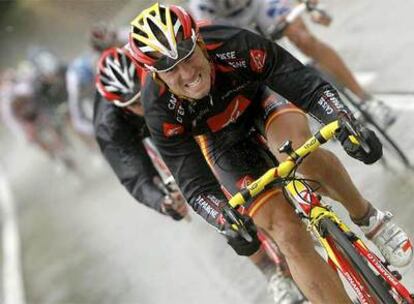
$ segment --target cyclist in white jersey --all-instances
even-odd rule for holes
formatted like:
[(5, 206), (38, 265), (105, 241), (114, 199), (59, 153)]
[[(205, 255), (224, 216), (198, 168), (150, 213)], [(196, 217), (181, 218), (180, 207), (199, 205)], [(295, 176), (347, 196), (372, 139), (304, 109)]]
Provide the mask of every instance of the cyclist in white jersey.
[[(290, 0), (189, 0), (189, 8), (195, 18), (199, 20), (205, 19), (210, 20), (214, 23), (230, 25), (245, 28), (253, 28), (262, 34), (267, 35), (274, 25), (282, 21), (294, 6), (294, 1)], [(325, 70), (353, 92), (364, 103), (364, 107), (377, 121), (381, 125), (385, 128), (393, 124), (396, 118), (389, 107), (385, 105), (380, 101), (376, 100), (367, 92), (361, 87), (344, 62), (335, 50), (312, 34), (300, 17), (297, 17), (283, 32), (284, 36), (298, 48), (304, 54), (318, 63), (321, 68)], [(312, 20), (323, 25), (329, 25), (329, 22), (322, 16), (312, 15)]]

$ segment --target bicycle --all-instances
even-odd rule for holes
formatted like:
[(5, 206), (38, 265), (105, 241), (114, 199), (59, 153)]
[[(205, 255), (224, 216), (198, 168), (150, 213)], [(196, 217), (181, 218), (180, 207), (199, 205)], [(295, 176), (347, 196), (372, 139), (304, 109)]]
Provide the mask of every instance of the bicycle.
[[(310, 185), (311, 180), (307, 180), (296, 176), (296, 170), (303, 160), (320, 146), (333, 138), (340, 122), (334, 121), (319, 130), (298, 149), (293, 150), (291, 141), (286, 141), (279, 151), (288, 155), (287, 159), (268, 171), (258, 179), (233, 196), (229, 201), (223, 212), (225, 218), (240, 235), (247, 241), (251, 241), (252, 237), (247, 231), (243, 223), (241, 215), (237, 210), (237, 208), (258, 195), (269, 186), (282, 186), (286, 199), (291, 203), (299, 217), (307, 224), (307, 228), (319, 242), (326, 254), (327, 262), (337, 273), (341, 273), (355, 293), (360, 303), (382, 303), (386, 304), (401, 303), (409, 304), (414, 302), (414, 297), (400, 281), (402, 277), (398, 271), (390, 269), (390, 265), (381, 259), (367, 247), (364, 243), (335, 213), (330, 206), (322, 203), (321, 198)], [(351, 139), (359, 142), (364, 149), (369, 148), (359, 136), (358, 131), (352, 128), (349, 124), (345, 124), (352, 134)]]
[[(341, 84), (331, 75), (330, 75), (318, 68), (317, 64), (312, 62), (305, 64), (310, 68), (316, 71), (320, 76), (328, 81), (336, 88), (340, 95), (342, 100), (345, 104), (355, 115), (362, 123), (375, 130), (382, 142), (386, 151), (388, 151), (381, 160), (383, 165), (388, 168), (392, 167), (391, 163), (393, 162), (389, 156), (387, 159), (387, 155), (392, 154), (398, 161), (403, 168), (414, 170), (414, 168), (406, 154), (404, 153), (402, 148), (397, 144), (383, 127), (379, 126), (374, 117), (365, 109), (361, 105), (363, 104), (360, 99), (350, 90)], [(330, 15), (324, 10), (320, 8), (309, 0), (297, 0), (301, 3), (294, 7), (284, 20), (274, 25), (265, 36), (274, 41), (281, 39), (284, 31), (292, 22), (305, 12), (314, 12), (324, 16), (326, 19), (331, 19)]]

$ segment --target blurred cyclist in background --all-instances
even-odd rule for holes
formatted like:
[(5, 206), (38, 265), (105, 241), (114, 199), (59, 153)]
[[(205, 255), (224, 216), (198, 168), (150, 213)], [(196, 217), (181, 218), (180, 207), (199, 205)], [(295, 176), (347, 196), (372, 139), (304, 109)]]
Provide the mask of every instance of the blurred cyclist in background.
[[(112, 48), (103, 52), (99, 61), (96, 82), (98, 92), (95, 103), (94, 122), (97, 140), (102, 152), (121, 182), (136, 200), (157, 211), (171, 216), (178, 221), (188, 212), (184, 200), (179, 192), (173, 192), (169, 198), (159, 189), (160, 178), (149, 158), (142, 142), (143, 138), (149, 136), (143, 117), (144, 113), (140, 100), (140, 91), (145, 73), (129, 56), (124, 49)], [(277, 268), (274, 261), (262, 250), (251, 259), (265, 276), (269, 283), (269, 290), (272, 294), (275, 303), (284, 304), (302, 303), (303, 297), (287, 272), (282, 256), (276, 257), (278, 264)], [(266, 239), (263, 244), (271, 248), (273, 254), (277, 253), (277, 248)]]
[(95, 84), (95, 76), (97, 61), (101, 52), (110, 47), (121, 47), (127, 43), (128, 29), (115, 29), (109, 24), (101, 22), (93, 25), (89, 32), (89, 42), (91, 50), (84, 53), (75, 58), (68, 66), (66, 77), (66, 85), (68, 93), (69, 110), (72, 124), (75, 130), (81, 137), (85, 141), (90, 144), (90, 140), (94, 135), (92, 118), (93, 114), (93, 103), (95, 96), (96, 89)]
[(15, 73), (9, 75), (2, 87), (2, 94), (1, 98), (2, 110), (2, 117), (5, 124), (19, 137), (23, 136), (28, 142), (35, 145), (45, 152), (52, 159), (57, 161), (63, 165), (68, 169), (74, 169), (75, 165), (67, 150), (67, 145), (63, 133), (63, 125), (59, 122), (59, 118), (54, 117), (55, 113), (48, 104), (42, 99), (38, 89), (42, 88), (41, 84), (36, 83), (39, 71), (29, 61), (23, 61), (19, 65)]
[(88, 52), (74, 59), (68, 66), (66, 77), (66, 84), (68, 96), (69, 110), (72, 125), (77, 133), (84, 139), (87, 141), (91, 138), (93, 138), (93, 129), (92, 118), (94, 94), (96, 90), (94, 81), (95, 75), (96, 62), (98, 55), (92, 52)]
[(28, 62), (32, 65), (33, 69), (31, 77), (31, 85), (32, 83), (36, 102), (45, 112), (49, 112), (51, 116), (56, 116), (57, 113), (68, 118), (68, 114), (66, 82), (66, 65), (59, 60), (50, 50), (42, 47), (31, 47), (28, 51)]
[(176, 220), (181, 220), (188, 212), (185, 202), (179, 191), (173, 191), (167, 195), (162, 184), (162, 180), (147, 153), (142, 140), (149, 135), (143, 117), (143, 111), (140, 99), (141, 76), (142, 72), (123, 50), (116, 48), (110, 48), (103, 52), (98, 62), (96, 80), (97, 93), (95, 99), (93, 120), (96, 139), (102, 153), (123, 185), (137, 201), (159, 212), (169, 215)]
[(111, 25), (101, 22), (96, 24), (92, 27), (90, 31), (89, 36), (90, 45), (95, 52), (100, 53), (107, 49), (111, 47), (122, 47), (127, 43), (128, 39), (128, 28), (124, 28), (114, 29)]
[[(295, 1), (291, 0), (190, 0), (189, 4), (189, 8), (195, 19), (206, 19), (219, 24), (224, 24), (257, 30), (266, 37), (276, 24), (280, 23), (292, 9)], [(304, 22), (302, 18), (298, 17), (284, 30), (283, 34), (300, 50), (307, 56), (313, 59), (320, 67), (353, 92), (364, 104), (365, 110), (369, 112), (378, 123), (385, 128), (391, 126), (395, 121), (396, 117), (390, 108), (380, 101), (375, 99), (361, 87), (337, 52), (327, 44), (323, 42), (313, 35)], [(325, 26), (329, 25), (330, 21), (326, 16), (319, 14), (311, 14), (312, 20), (315, 22)], [(315, 5), (319, 0), (315, 0)]]

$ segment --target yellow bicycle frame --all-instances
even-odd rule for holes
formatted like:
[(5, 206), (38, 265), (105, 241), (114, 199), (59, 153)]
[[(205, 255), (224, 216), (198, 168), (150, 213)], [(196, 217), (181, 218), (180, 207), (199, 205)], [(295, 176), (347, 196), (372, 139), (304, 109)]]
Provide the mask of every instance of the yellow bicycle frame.
[[(325, 251), (329, 262), (334, 268), (342, 273), (354, 289), (362, 303), (373, 303), (370, 295), (364, 292), (365, 288), (359, 282), (357, 275), (349, 271), (349, 264), (346, 263), (328, 235), (325, 239), (321, 223), (325, 218), (337, 224), (339, 228), (346, 234), (353, 234), (352, 242), (357, 249), (383, 277), (405, 300), (410, 299), (407, 303), (413, 303), (409, 291), (384, 267), (376, 256), (370, 252), (367, 246), (357, 237), (352, 232), (332, 210), (329, 206), (322, 205), (316, 194), (303, 181), (293, 178), (288, 182), (290, 176), (305, 156), (316, 150), (320, 145), (330, 140), (334, 136), (336, 131), (339, 127), (339, 122), (335, 121), (320, 129), (317, 133), (308, 140), (300, 147), (294, 151), (286, 151), (289, 155), (287, 159), (279, 164), (279, 166), (269, 170), (258, 179), (243, 189), (229, 200), (229, 204), (233, 209), (243, 204), (248, 200), (260, 194), (265, 188), (268, 185), (275, 181), (280, 181), (289, 197), (297, 209), (305, 214), (308, 225), (308, 230), (314, 234)], [(349, 136), (350, 140), (355, 143), (359, 143), (355, 137)], [(236, 224), (233, 224), (234, 230), (238, 228)]]
[(317, 149), (321, 144), (326, 142), (334, 136), (335, 132), (339, 127), (338, 121), (334, 121), (324, 127), (290, 155), (286, 160), (280, 163), (278, 167), (273, 168), (269, 170), (261, 177), (246, 187), (244, 191), (238, 193), (229, 200), (229, 205), (234, 208), (244, 204), (247, 200), (256, 196), (263, 191), (266, 186), (277, 179), (282, 179), (288, 176), (296, 166), (296, 161)]
[[(278, 179), (282, 179), (289, 176), (293, 170), (297, 165), (298, 160), (304, 157), (317, 149), (322, 144), (328, 141), (334, 137), (336, 131), (339, 127), (339, 121), (334, 121), (320, 129), (318, 132), (297, 149), (284, 161), (280, 163), (278, 167), (273, 168), (269, 170), (258, 179), (250, 184), (242, 191), (233, 196), (229, 201), (229, 205), (234, 208), (244, 204), (247, 200), (256, 196), (262, 192), (267, 185)], [(338, 224), (341, 229), (346, 233), (351, 231), (339, 218), (332, 210), (325, 206), (313, 206), (309, 215), (309, 222), (308, 229), (314, 233), (325, 250), (328, 256), (335, 264), (339, 268), (341, 268), (336, 256), (328, 242), (319, 232), (319, 223), (324, 218), (329, 218), (333, 221)], [(299, 181), (291, 181), (284, 187), (295, 201), (300, 201), (302, 191), (307, 191), (306, 187)], [(367, 248), (359, 238), (357, 241), (362, 247)], [(351, 141), (358, 142), (353, 136)]]

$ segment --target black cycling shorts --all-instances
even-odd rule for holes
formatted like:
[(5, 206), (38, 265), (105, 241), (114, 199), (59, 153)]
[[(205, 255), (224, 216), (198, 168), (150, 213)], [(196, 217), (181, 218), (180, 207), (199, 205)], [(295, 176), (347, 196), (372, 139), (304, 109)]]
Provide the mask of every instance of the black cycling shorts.
[[(205, 134), (195, 137), (206, 159), (214, 174), (220, 183), (225, 194), (229, 197), (235, 194), (242, 188), (261, 176), (269, 169), (277, 165), (277, 160), (270, 151), (267, 146), (264, 137), (267, 128), (274, 119), (283, 113), (292, 112), (299, 112), (304, 113), (300, 109), (279, 95), (267, 88), (263, 88), (256, 96), (257, 99), (252, 104), (252, 108), (247, 111), (239, 118), (237, 122), (229, 125), (224, 129), (218, 132)], [(241, 210), (251, 216), (267, 201), (269, 197), (280, 193), (281, 189), (269, 189), (261, 194), (254, 200), (246, 203)]]

